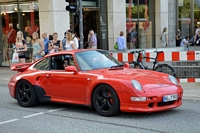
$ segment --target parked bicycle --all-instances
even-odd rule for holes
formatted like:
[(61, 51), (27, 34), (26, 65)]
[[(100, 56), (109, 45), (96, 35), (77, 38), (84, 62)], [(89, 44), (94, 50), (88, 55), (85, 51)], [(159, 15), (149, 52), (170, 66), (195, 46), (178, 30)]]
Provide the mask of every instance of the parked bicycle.
[[(142, 56), (140, 56), (144, 54), (142, 53), (146, 51), (144, 50), (140, 50), (138, 51), (134, 51), (130, 53), (134, 54), (136, 53), (138, 54), (137, 59), (136, 61), (130, 62), (129, 63), (131, 68), (135, 68), (144, 69), (156, 71), (166, 73), (171, 75), (175, 77), (176, 77), (176, 74), (174, 70), (170, 65), (166, 64), (159, 64), (158, 60), (157, 59), (159, 54), (164, 52), (162, 51), (153, 51), (157, 53), (155, 58)], [(155, 60), (153, 62), (153, 68), (148, 68), (148, 66), (144, 66), (144, 65), (140, 59), (143, 59), (141, 58), (146, 58)]]

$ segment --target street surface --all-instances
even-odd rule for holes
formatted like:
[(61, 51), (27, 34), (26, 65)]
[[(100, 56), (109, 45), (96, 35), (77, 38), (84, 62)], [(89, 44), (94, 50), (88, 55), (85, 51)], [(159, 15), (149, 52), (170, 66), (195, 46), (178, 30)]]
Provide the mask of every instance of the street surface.
[(35, 107), (29, 108), (25, 108), (18, 105), (17, 101), (10, 96), (6, 85), (0, 85), (0, 133), (200, 133), (200, 101), (192, 100), (183, 100), (183, 104), (181, 107), (168, 111), (161, 112), (157, 113), (148, 114), (128, 113), (120, 113), (119, 115), (112, 117), (103, 117), (98, 115), (94, 109), (89, 108), (75, 105), (57, 104), (53, 103), (43, 104)]

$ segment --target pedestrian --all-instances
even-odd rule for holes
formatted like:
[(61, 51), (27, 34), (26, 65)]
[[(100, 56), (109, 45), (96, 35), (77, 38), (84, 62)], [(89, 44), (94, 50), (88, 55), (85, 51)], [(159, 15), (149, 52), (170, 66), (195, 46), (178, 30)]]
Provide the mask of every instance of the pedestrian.
[(53, 36), (51, 35), (49, 35), (49, 41), (52, 41), (53, 40)]
[(79, 48), (79, 44), (78, 39), (76, 36), (76, 32), (70, 29), (66, 31), (69, 32), (72, 34), (73, 40), (75, 44), (77, 50)]
[(198, 26), (197, 25), (195, 32), (197, 36), (199, 29), (200, 31), (200, 27)]
[(33, 52), (32, 57), (33, 61), (37, 61), (38, 59), (42, 58), (42, 53), (44, 49), (44, 45), (42, 40), (38, 38), (40, 37), (39, 36), (37, 32), (34, 32), (32, 35), (32, 42)]
[(67, 50), (75, 50), (76, 49), (76, 45), (75, 45), (73, 37), (71, 32), (66, 32), (66, 41), (67, 39), (65, 46), (64, 44), (64, 48), (62, 49)]
[(192, 46), (196, 45), (195, 44), (194, 39), (196, 35), (196, 31), (193, 36), (190, 38), (189, 42), (191, 45)]
[(117, 39), (117, 41), (116, 41), (118, 46), (118, 50), (126, 50), (126, 40), (124, 36), (124, 32), (122, 31), (121, 30), (120, 35)]
[(176, 36), (176, 47), (179, 47), (181, 42), (181, 32), (178, 28)]
[(181, 42), (180, 46), (183, 46), (181, 47), (186, 46), (190, 44), (189, 41), (189, 37), (187, 35)]
[(72, 34), (76, 48), (77, 50), (79, 48), (79, 44), (78, 39), (76, 36), (76, 32), (74, 31), (72, 31)]
[(46, 56), (49, 52), (48, 47), (49, 43), (49, 39), (47, 37), (47, 33), (45, 31), (43, 34), (42, 32), (42, 37), (44, 41), (43, 40), (44, 47), (44, 51)]
[(94, 36), (94, 31), (92, 30), (89, 31), (90, 36), (89, 43), (89, 48), (93, 49), (97, 49), (97, 39), (95, 35)]
[(56, 33), (53, 33), (53, 39), (54, 40), (50, 41), (49, 46), (49, 48), (48, 48), (50, 52), (50, 53), (59, 52), (57, 51), (62, 51), (63, 47), (62, 49), (62, 43), (59, 39), (58, 41), (58, 33), (54, 32)]
[(162, 47), (168, 47), (168, 38), (167, 29), (166, 26), (163, 30), (162, 34), (161, 35), (161, 41)]
[(66, 33), (68, 32), (64, 32), (64, 38), (62, 40), (62, 47), (64, 51), (65, 49), (65, 45), (67, 40), (66, 37)]
[(195, 37), (194, 36), (194, 41), (196, 46), (200, 46), (200, 28), (198, 31), (198, 35), (197, 33)]
[(130, 44), (131, 44), (130, 48), (135, 48), (136, 47), (137, 39), (137, 32), (135, 28), (134, 28), (131, 33), (131, 37)]
[[(8, 39), (6, 35), (4, 33), (2, 29), (2, 36), (3, 50), (3, 60), (4, 62), (9, 61), (8, 54), (8, 46), (9, 48), (8, 43)], [(2, 53), (0, 50), (0, 55)]]
[(18, 55), (19, 59), (19, 63), (25, 63), (25, 53), (27, 50), (27, 45), (25, 40), (23, 36), (23, 32), (22, 31), (18, 31), (17, 33), (15, 46), (14, 51), (18, 53), (19, 57)]
[(187, 52), (189, 49), (189, 45), (190, 45), (189, 41), (189, 37), (187, 35), (181, 42), (180, 46), (183, 47), (187, 48), (186, 49)]

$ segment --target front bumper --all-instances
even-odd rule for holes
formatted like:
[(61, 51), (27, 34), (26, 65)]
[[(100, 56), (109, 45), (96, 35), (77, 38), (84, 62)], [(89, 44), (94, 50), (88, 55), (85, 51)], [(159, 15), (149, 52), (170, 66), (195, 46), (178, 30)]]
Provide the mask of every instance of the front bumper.
[[(164, 92), (159, 90), (159, 89), (152, 90), (152, 92), (148, 93), (143, 93), (138, 94), (132, 93), (126, 93), (122, 92), (118, 94), (120, 99), (120, 110), (123, 112), (155, 112), (167, 110), (181, 106), (182, 104), (183, 89), (181, 87), (177, 87), (176, 91), (168, 91)], [(173, 101), (165, 102), (163, 102), (163, 96), (165, 95), (169, 95), (172, 94), (178, 94), (178, 99)], [(145, 101), (132, 101), (131, 98), (132, 96), (145, 97), (148, 99)]]

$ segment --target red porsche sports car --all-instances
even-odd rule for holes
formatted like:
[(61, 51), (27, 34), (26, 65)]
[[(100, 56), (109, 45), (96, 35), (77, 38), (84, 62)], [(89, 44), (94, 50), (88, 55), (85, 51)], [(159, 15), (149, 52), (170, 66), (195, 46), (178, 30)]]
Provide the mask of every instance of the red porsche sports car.
[(9, 84), (8, 84), (10, 95), (17, 100), (20, 105), (24, 107), (28, 107), (33, 106), (42, 102), (58, 102), (83, 105), (96, 108), (95, 109), (100, 115), (107, 116), (111, 116), (115, 115), (121, 111), (124, 112), (153, 112), (166, 110), (178, 107), (182, 105), (182, 100), (183, 90), (175, 78), (167, 74), (153, 71), (138, 69), (134, 69), (130, 68), (128, 63), (121, 64), (105, 50), (96, 50), (82, 49), (84, 50), (62, 51), (47, 55), (41, 59), (33, 63), (19, 64), (13, 64), (10, 69), (20, 72), (11, 78)]

